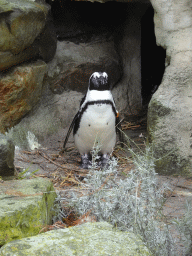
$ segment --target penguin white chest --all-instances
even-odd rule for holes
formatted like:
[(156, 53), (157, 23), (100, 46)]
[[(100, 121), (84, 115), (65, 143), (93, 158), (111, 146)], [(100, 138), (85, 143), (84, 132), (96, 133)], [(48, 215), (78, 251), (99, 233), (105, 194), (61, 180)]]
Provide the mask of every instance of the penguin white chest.
[(82, 115), (80, 121), (78, 130), (74, 137), (76, 146), (81, 154), (89, 153), (94, 145), (97, 140), (100, 143), (101, 151), (104, 154), (111, 153), (114, 147), (116, 142), (116, 138), (115, 121), (116, 120), (115, 113), (113, 112), (111, 104), (92, 104), (94, 105), (89, 105)]

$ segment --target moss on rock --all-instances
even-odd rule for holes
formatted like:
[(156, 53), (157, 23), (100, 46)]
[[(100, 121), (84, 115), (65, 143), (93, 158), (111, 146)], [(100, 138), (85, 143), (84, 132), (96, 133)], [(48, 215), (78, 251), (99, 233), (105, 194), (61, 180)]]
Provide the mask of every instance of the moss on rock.
[(33, 256), (49, 256), (56, 256), (60, 255), (64, 256), (75, 255), (92, 256), (105, 255), (134, 256), (140, 256), (138, 255), (146, 256), (151, 254), (147, 248), (143, 243), (139, 237), (130, 232), (125, 232), (119, 231), (107, 222), (97, 222), (95, 223), (87, 223), (82, 225), (69, 228), (51, 231), (36, 236), (15, 241), (9, 243), (1, 248), (0, 252), (1, 256), (7, 255), (12, 256), (19, 256), (23, 255), (24, 256), (28, 255)]
[(5, 181), (0, 184), (0, 245), (2, 245), (9, 241), (38, 234), (41, 229), (46, 225), (51, 223), (53, 213), (52, 210), (53, 205), (56, 195), (52, 184), (49, 180), (40, 178), (34, 178), (36, 179), (25, 180)]

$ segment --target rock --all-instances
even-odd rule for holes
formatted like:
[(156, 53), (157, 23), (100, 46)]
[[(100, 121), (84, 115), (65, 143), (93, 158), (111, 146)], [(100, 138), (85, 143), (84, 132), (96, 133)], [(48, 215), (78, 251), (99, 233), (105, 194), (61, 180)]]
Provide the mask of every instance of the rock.
[(35, 44), (36, 44), (39, 51), (39, 56), (46, 62), (48, 62), (52, 60), (55, 54), (57, 46), (57, 37), (54, 26), (51, 14), (50, 12), (48, 16), (47, 15), (47, 20), (45, 26), (43, 30), (37, 38), (36, 37)]
[(122, 38), (119, 43), (118, 47), (120, 55), (122, 59), (123, 65), (123, 76), (121, 80), (118, 85), (123, 84), (125, 88), (126, 92), (123, 96), (123, 98), (126, 97), (127, 103), (127, 114), (130, 115), (136, 114), (140, 111), (142, 107), (141, 90), (141, 75), (140, 60), (141, 56), (140, 49), (141, 40), (140, 35), (140, 21), (137, 13), (132, 10), (129, 14), (132, 18), (127, 19), (121, 31)]
[(120, 90), (122, 94), (120, 102), (123, 101), (127, 102), (126, 109), (126, 115), (137, 115), (141, 112), (142, 108), (141, 82), (141, 22), (141, 17), (145, 12), (148, 6), (146, 5), (136, 4), (138, 5), (127, 5), (127, 12), (126, 14), (128, 18), (126, 19), (125, 23), (120, 25), (117, 31), (119, 37), (118, 44), (117, 48), (121, 58), (123, 69), (123, 75), (120, 81), (117, 85), (117, 89), (121, 88)]
[(48, 179), (38, 178), (24, 180), (15, 180), (5, 181), (0, 184), (0, 246), (10, 241), (30, 236), (37, 235), (42, 228), (51, 223), (52, 217), (54, 213), (52, 209), (54, 201), (56, 194), (53, 187), (52, 183)]
[[(69, 91), (61, 94), (49, 95), (43, 94), (40, 104), (21, 120), (21, 122), (12, 128), (9, 132), (8, 136), (13, 140), (15, 145), (19, 146), (19, 148), (27, 150), (31, 150), (28, 133), (34, 134), (35, 138), (35, 144), (40, 144), (44, 147), (48, 147), (47, 142), (52, 135), (55, 136), (54, 143), (61, 139), (63, 141), (69, 125), (73, 118), (79, 108), (80, 101), (83, 95), (79, 92), (73, 91)], [(53, 147), (53, 143), (48, 146), (52, 147)], [(67, 129), (64, 132), (64, 126)], [(47, 93), (49, 90), (44, 89)], [(56, 147), (55, 143), (54, 147)]]
[(156, 169), (158, 173), (171, 174), (175, 173), (176, 174), (192, 177), (191, 166), (192, 168), (192, 123), (191, 119), (192, 105), (191, 97), (192, 71), (192, 22), (191, 18), (192, 2), (187, 0), (181, 1), (183, 2), (172, 1), (168, 4), (161, 0), (151, 0), (152, 4), (155, 10), (155, 15), (154, 19), (155, 23), (155, 31), (158, 44), (166, 48), (167, 64), (162, 82), (155, 94), (153, 96), (149, 105), (148, 116), (148, 140), (153, 146), (154, 154), (158, 160), (156, 163)]
[(43, 29), (45, 25), (47, 15), (50, 7), (41, 1), (36, 2), (28, 0), (29, 1), (23, 0), (13, 0), (9, 1), (5, 0), (0, 0), (0, 15), (1, 19), (0, 28), (1, 26), (0, 33), (0, 51), (4, 52), (9, 51), (14, 54), (17, 54), (23, 50), (31, 45)]
[(17, 64), (19, 64), (25, 61), (29, 61), (30, 60), (34, 57), (37, 57), (39, 53), (39, 48), (34, 45), (25, 49), (19, 53), (15, 55), (8, 51), (6, 52), (0, 52), (0, 71), (4, 70), (13, 66)]
[(23, 50), (17, 54), (15, 54), (10, 51), (2, 52), (0, 50), (0, 70), (4, 70), (14, 65), (19, 64), (25, 61), (28, 61), (40, 58), (47, 62), (53, 59), (55, 52), (56, 52), (57, 42), (56, 34), (52, 23), (50, 15), (49, 15), (45, 26), (43, 30), (42, 31), (31, 45)]
[(11, 242), (7, 244), (0, 249), (1, 256), (7, 255), (11, 256), (12, 255), (17, 256), (21, 255), (21, 250), (23, 256), (26, 255), (36, 256), (41, 255), (49, 255), (53, 256), (60, 255), (64, 256), (75, 255), (81, 255), (86, 256), (91, 255), (95, 256), (104, 255), (120, 255), (127, 256), (152, 255), (147, 248), (139, 238), (130, 232), (122, 232), (117, 230), (110, 225), (106, 222), (98, 222), (94, 223), (88, 223), (73, 227), (69, 228), (56, 230), (52, 231), (32, 237), (27, 238)]
[(115, 49), (113, 40), (111, 41), (107, 41), (93, 42), (89, 44), (76, 44), (71, 42), (65, 41), (58, 41), (56, 54), (53, 60), (48, 63), (48, 74), (47, 79), (51, 89), (53, 93), (57, 94), (61, 94), (65, 90), (71, 90), (85, 93), (87, 89), (88, 85), (89, 78), (93, 72), (97, 71), (95, 70), (106, 71), (109, 75), (111, 80), (112, 88), (117, 82), (121, 76), (121, 69), (118, 55)]
[(192, 100), (191, 87), (192, 79), (191, 75), (192, 69), (192, 54), (186, 53), (178, 53), (172, 58), (171, 65), (166, 68), (163, 80), (158, 90), (153, 96), (149, 105), (148, 116), (148, 139), (153, 145), (154, 154), (158, 160), (156, 163), (156, 172), (163, 174), (174, 174), (183, 175), (187, 177), (192, 177), (191, 167), (192, 167), (192, 114)]
[(155, 11), (154, 19), (155, 25), (155, 32), (156, 36), (157, 44), (162, 46), (162, 47), (166, 48), (167, 52), (167, 56), (172, 57), (176, 52), (187, 51), (191, 51), (192, 47), (191, 37), (192, 31), (192, 20), (191, 18), (192, 2), (188, 0), (183, 0), (182, 2), (172, 1), (168, 4), (162, 0), (151, 0), (151, 2)]
[(10, 176), (14, 175), (14, 153), (15, 147), (12, 141), (5, 136), (6, 135), (0, 134), (0, 176)]
[(20, 63), (40, 56), (46, 61), (52, 59), (55, 53), (56, 47), (56, 34), (53, 30), (53, 25), (51, 25), (50, 14), (49, 15), (50, 6), (43, 1), (17, 0), (19, 1), (14, 0), (8, 1), (4, 0), (0, 0), (0, 16), (1, 20), (0, 25), (0, 70), (3, 70)]
[(8, 72), (2, 73), (0, 75), (0, 107), (1, 105), (0, 112), (0, 131), (3, 133), (16, 124), (20, 121), (22, 117), (32, 109), (37, 103), (41, 95), (43, 81), (46, 70), (46, 64), (42, 61), (38, 61), (33, 63), (20, 66), (15, 68)]

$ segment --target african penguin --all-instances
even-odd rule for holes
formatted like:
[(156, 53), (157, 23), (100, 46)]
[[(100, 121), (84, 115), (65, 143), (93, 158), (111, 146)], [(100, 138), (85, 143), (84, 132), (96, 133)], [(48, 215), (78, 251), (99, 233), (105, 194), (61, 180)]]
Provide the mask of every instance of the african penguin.
[(72, 129), (73, 129), (73, 133), (75, 144), (78, 150), (81, 155), (81, 167), (85, 169), (89, 168), (91, 164), (91, 152), (95, 142), (99, 142), (100, 147), (101, 151), (100, 150), (101, 157), (99, 162), (101, 166), (105, 166), (107, 164), (109, 157), (115, 146), (116, 142), (116, 126), (119, 122), (118, 115), (110, 88), (108, 76), (106, 72), (94, 72), (90, 77), (89, 82), (88, 89), (86, 94), (81, 101), (79, 110), (77, 114), (76, 114), (70, 127), (63, 146), (65, 148), (68, 138)]

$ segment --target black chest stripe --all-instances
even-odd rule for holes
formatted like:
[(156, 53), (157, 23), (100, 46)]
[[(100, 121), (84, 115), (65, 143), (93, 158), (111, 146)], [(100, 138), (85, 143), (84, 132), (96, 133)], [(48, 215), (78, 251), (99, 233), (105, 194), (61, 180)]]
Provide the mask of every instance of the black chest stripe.
[(112, 101), (110, 100), (99, 100), (97, 101), (93, 101), (87, 102), (83, 108), (82, 107), (81, 111), (79, 111), (77, 119), (76, 119), (73, 131), (73, 135), (75, 135), (79, 127), (79, 126), (81, 119), (81, 118), (83, 114), (87, 109), (88, 106), (91, 105), (103, 104), (107, 104), (111, 105), (113, 111), (115, 116), (116, 116), (116, 110)]

